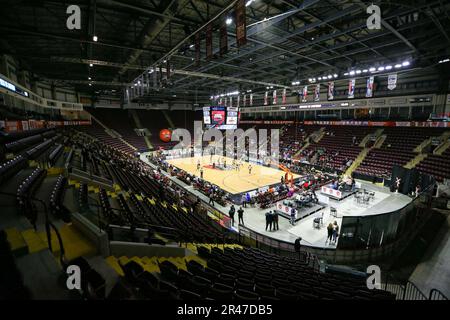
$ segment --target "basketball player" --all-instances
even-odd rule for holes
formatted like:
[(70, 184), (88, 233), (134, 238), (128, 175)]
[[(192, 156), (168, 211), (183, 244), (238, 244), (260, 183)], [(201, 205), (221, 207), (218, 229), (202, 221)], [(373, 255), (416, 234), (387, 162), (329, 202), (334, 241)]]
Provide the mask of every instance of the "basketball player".
[(251, 175), (252, 170), (252, 166), (250, 163), (248, 167), (249, 175)]
[(198, 160), (197, 167), (197, 171), (200, 171), (201, 165), (200, 160)]

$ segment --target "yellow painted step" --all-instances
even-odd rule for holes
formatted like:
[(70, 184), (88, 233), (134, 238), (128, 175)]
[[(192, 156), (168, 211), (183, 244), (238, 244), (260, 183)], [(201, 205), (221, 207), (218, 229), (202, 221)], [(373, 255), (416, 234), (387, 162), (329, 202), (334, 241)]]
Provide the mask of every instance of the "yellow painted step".
[(28, 229), (30, 230), (26, 230), (21, 233), (28, 247), (29, 253), (34, 253), (39, 252), (48, 248), (48, 247), (47, 243), (40, 238), (37, 232), (33, 229)]
[(114, 256), (110, 256), (105, 259), (108, 265), (112, 267), (116, 272), (118, 275), (123, 276), (124, 276), (124, 273), (117, 260)]
[(7, 237), (7, 239), (10, 245), (12, 253), (16, 256), (22, 256), (28, 254), (28, 247), (21, 233), (15, 228), (10, 228), (5, 230)]

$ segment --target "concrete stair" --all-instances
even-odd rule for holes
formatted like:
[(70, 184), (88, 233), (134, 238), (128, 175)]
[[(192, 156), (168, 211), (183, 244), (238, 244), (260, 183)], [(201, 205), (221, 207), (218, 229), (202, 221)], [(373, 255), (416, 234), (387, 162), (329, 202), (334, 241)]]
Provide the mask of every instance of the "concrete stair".
[(387, 135), (382, 135), (378, 137), (373, 146), (373, 148), (377, 148), (376, 149), (380, 148), (383, 144), (387, 137)]
[(424, 149), (430, 145), (432, 141), (433, 137), (431, 137), (425, 140), (413, 150), (413, 152), (418, 153), (422, 153)]
[(428, 154), (423, 154), (421, 153), (416, 156), (416, 157), (411, 160), (405, 165), (404, 164), (404, 168), (409, 169), (411, 169), (415, 167), (422, 161), (426, 158), (427, 158)]
[(348, 176), (352, 176), (351, 175), (357, 168), (363, 162), (370, 150), (370, 148), (366, 148), (364, 149), (363, 149), (355, 160), (352, 164), (346, 171), (344, 175)]
[[(144, 126), (143, 126), (137, 113), (136, 110), (132, 109), (128, 110), (131, 114), (135, 123), (136, 127), (140, 129), (144, 129)], [(146, 144), (149, 149), (153, 149), (153, 146), (150, 141), (147, 135), (145, 135), (144, 138)], [(147, 132), (147, 134), (151, 134), (150, 131), (146, 130)]]
[(450, 145), (450, 131), (446, 131), (440, 138), (442, 139), (442, 143), (434, 149), (433, 154), (438, 155), (442, 155), (445, 151), (449, 149)]

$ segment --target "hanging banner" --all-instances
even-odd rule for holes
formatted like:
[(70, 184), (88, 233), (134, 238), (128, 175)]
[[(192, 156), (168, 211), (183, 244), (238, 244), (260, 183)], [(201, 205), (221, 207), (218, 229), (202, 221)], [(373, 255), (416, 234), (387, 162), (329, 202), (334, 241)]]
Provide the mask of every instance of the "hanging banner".
[(253, 106), (253, 93), (250, 94), (250, 98), (249, 105), (252, 106)]
[(320, 84), (317, 84), (315, 88), (314, 95), (314, 101), (320, 101)]
[(265, 92), (264, 101), (264, 105), (268, 105), (268, 91)]
[(333, 100), (334, 98), (334, 82), (329, 82), (328, 85), (328, 92), (327, 97), (328, 95), (328, 100)]
[(308, 94), (308, 86), (304, 86), (302, 96), (302, 102), (307, 102)]
[(197, 68), (200, 64), (200, 57), (201, 53), (200, 52), (201, 48), (200, 43), (200, 35), (198, 32), (195, 36), (195, 66), (197, 66)]
[(236, 38), (237, 46), (239, 47), (243, 46), (247, 43), (246, 24), (246, 5), (245, 7), (246, 0), (238, 0), (236, 4), (235, 10), (236, 20), (235, 18), (236, 24)]
[(277, 90), (274, 90), (273, 93), (273, 105), (276, 105), (277, 103)]
[(397, 81), (398, 77), (397, 74), (390, 74), (388, 77), (388, 89), (390, 90), (394, 90), (397, 86)]
[(241, 107), (240, 106), (240, 100), (241, 96), (239, 94), (237, 97), (237, 108)]
[(229, 101), (229, 106), (232, 107), (233, 105), (233, 98), (231, 95)]
[(223, 105), (223, 98), (220, 98), (219, 101), (219, 105)]
[(374, 80), (374, 76), (372, 76), (367, 79), (367, 84), (366, 97), (369, 98), (373, 97), (373, 92)]
[(157, 74), (158, 74), (156, 67), (155, 68), (154, 70), (153, 68), (153, 88), (156, 89), (158, 85), (158, 78)]
[(283, 88), (282, 99), (282, 104), (286, 104), (287, 92), (286, 87), (284, 90)]
[(228, 104), (228, 99), (226, 96), (224, 99), (224, 106), (227, 106)]
[(243, 99), (243, 106), (246, 107), (247, 100), (247, 96), (248, 95), (244, 94)]
[(206, 60), (211, 60), (213, 56), (213, 52), (212, 48), (213, 44), (212, 35), (212, 25), (211, 23), (206, 26)]
[(350, 81), (349, 79), (348, 92), (348, 97), (349, 99), (353, 99), (354, 98), (355, 88), (355, 79), (351, 79)]
[(167, 79), (170, 79), (171, 75), (171, 68), (170, 61), (171, 60), (167, 59), (166, 69)]
[(226, 23), (225, 18), (222, 20), (222, 24), (220, 28), (220, 39), (219, 37), (220, 45), (220, 55), (221, 57), (227, 53), (228, 51), (228, 38), (227, 27)]

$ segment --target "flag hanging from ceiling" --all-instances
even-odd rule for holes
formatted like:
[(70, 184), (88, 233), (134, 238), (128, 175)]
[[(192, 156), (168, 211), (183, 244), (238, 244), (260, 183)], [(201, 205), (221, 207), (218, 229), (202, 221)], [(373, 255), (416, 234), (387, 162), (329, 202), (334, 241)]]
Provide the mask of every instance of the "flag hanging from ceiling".
[(201, 49), (200, 44), (200, 33), (196, 33), (195, 36), (195, 65), (198, 67), (200, 64), (200, 53)]
[(250, 94), (250, 98), (249, 105), (252, 106), (253, 106), (253, 93)]
[(308, 86), (304, 86), (302, 96), (302, 102), (307, 102), (308, 94)]
[(206, 26), (206, 58), (207, 60), (211, 60), (213, 55), (212, 45), (212, 23), (211, 23)]
[(366, 97), (369, 98), (373, 97), (374, 78), (374, 76), (372, 76), (367, 79), (367, 84)]
[(397, 81), (398, 77), (397, 74), (390, 74), (388, 77), (388, 89), (390, 90), (394, 90), (397, 86)]
[(227, 106), (228, 104), (228, 97), (225, 97), (224, 100), (224, 106)]
[(171, 76), (171, 66), (170, 61), (171, 60), (167, 59), (166, 69), (167, 79), (169, 80)]
[(248, 95), (244, 94), (243, 99), (243, 106), (246, 107), (247, 100), (247, 96)]
[(282, 104), (286, 104), (287, 92), (286, 88), (284, 88), (282, 94)]
[(316, 102), (320, 100), (320, 84), (317, 84), (315, 88), (314, 95), (314, 101), (316, 101)]
[(238, 0), (236, 4), (235, 10), (236, 18), (236, 38), (237, 46), (239, 47), (243, 46), (247, 43), (246, 24), (246, 8), (245, 4), (246, 0)]
[(237, 108), (241, 107), (240, 106), (240, 101), (241, 97), (239, 94), (237, 97)]
[(333, 100), (334, 98), (334, 82), (329, 82), (328, 85), (328, 100)]
[(264, 101), (264, 105), (268, 105), (268, 91), (265, 92)]
[(349, 79), (348, 92), (348, 97), (349, 99), (353, 99), (354, 98), (355, 88), (355, 79), (351, 79), (350, 81)]
[(273, 93), (273, 105), (276, 105), (277, 103), (277, 97), (278, 99), (277, 94), (277, 90), (274, 90)]
[(227, 27), (225, 19), (226, 18), (222, 19), (222, 24), (220, 28), (220, 39), (219, 37), (220, 45), (220, 55), (221, 57), (227, 53), (228, 51), (228, 38)]
[(232, 107), (233, 105), (233, 98), (231, 95), (229, 101), (229, 106)]

